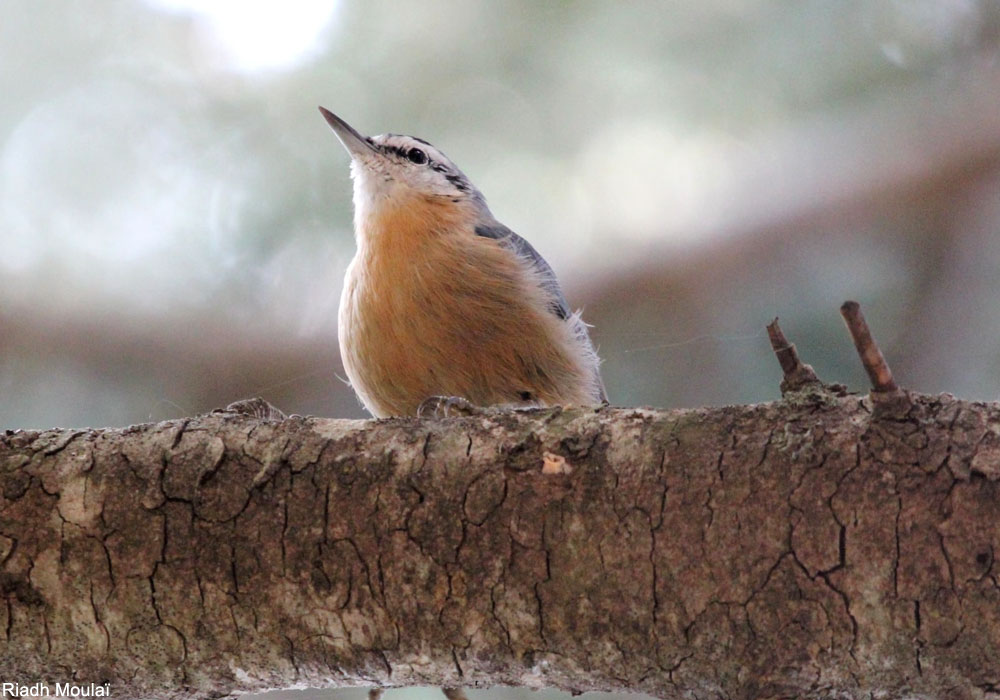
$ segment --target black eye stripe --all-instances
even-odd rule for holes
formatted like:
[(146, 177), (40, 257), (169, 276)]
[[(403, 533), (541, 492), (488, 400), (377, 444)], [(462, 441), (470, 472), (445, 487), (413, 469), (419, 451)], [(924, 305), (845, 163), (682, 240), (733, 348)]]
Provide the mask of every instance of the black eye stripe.
[[(390, 153), (402, 159), (408, 159), (414, 162), (419, 162), (419, 164), (430, 163), (433, 168), (437, 170), (441, 166), (431, 159), (425, 152), (420, 149), (414, 148), (405, 148), (389, 145), (383, 145), (380, 147), (385, 153)], [(410, 155), (416, 152), (418, 160), (416, 160)], [(422, 155), (422, 161), (420, 158)]]
[[(402, 160), (408, 160), (416, 164), (428, 167), (434, 171), (443, 174), (445, 178), (458, 192), (469, 193), (472, 189), (465, 177), (447, 165), (430, 157), (427, 151), (411, 146), (400, 146), (383, 143), (375, 146), (384, 153), (394, 156)], [(411, 141), (431, 146), (429, 143), (415, 137), (408, 137)]]
[(453, 175), (446, 175), (446, 179), (457, 189), (460, 191), (466, 191), (468, 187), (461, 176), (452, 174)]

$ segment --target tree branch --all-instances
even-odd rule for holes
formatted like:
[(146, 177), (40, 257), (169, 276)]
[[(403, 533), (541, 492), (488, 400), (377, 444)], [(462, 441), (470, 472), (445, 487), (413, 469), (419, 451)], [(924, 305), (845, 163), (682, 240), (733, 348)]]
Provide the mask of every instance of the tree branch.
[[(1000, 549), (1000, 406), (910, 394), (903, 412), (879, 414), (868, 397), (842, 396), (817, 385), (778, 403), (681, 411), (619, 409), (504, 412), (440, 421), (351, 421), (293, 417), (278, 421), (228, 412), (117, 430), (10, 432), (0, 437), (0, 623), (0, 678), (20, 682), (112, 682), (112, 697), (204, 697), (267, 688), (359, 685), (548, 686), (571, 690), (631, 690), (666, 698), (867, 697), (871, 694), (978, 697), (1000, 680), (1000, 597), (993, 554)], [(545, 461), (562, 457), (569, 468), (543, 474)]]

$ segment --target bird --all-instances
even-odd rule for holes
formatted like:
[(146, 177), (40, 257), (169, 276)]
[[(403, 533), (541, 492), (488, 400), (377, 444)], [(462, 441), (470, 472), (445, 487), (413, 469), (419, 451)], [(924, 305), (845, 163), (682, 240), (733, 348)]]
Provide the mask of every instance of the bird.
[(607, 395), (600, 371), (600, 360), (579, 312), (572, 312), (551, 267), (529, 242), (495, 219), (480, 191), (444, 153), (421, 138), (396, 134), (365, 137), (332, 112), (322, 107), (318, 108), (351, 158), (356, 254), (347, 269), (339, 309), (338, 332), (341, 355), (347, 377), (363, 405), (375, 418), (471, 413), (486, 407), (606, 406)]

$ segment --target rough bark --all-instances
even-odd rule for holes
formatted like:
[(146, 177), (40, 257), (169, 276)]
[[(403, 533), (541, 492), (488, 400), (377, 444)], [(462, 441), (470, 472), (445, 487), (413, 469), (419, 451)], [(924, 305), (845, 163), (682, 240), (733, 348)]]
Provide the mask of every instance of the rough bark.
[(7, 432), (0, 440), (0, 630), (0, 679), (19, 682), (112, 682), (112, 697), (204, 697), (264, 688), (420, 684), (643, 691), (662, 698), (865, 697), (983, 697), (1000, 682), (1000, 593), (994, 556), (1000, 547), (1000, 405), (963, 402), (952, 397), (894, 394), (880, 399), (839, 395), (814, 386), (772, 404), (680, 411), (621, 409), (502, 412), (444, 421), (350, 421), (294, 417), (279, 421), (224, 413), (122, 429)]

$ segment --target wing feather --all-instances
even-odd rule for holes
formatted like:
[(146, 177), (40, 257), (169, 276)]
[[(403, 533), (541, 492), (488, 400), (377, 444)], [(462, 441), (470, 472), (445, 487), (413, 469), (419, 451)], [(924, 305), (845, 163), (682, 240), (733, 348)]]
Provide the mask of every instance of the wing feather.
[(542, 286), (550, 296), (550, 310), (562, 320), (566, 320), (572, 315), (571, 311), (552, 268), (528, 241), (500, 223), (495, 223), (488, 226), (482, 225), (475, 227), (475, 233), (480, 236), (496, 240), (521, 258), (527, 261), (539, 276)]
[(594, 373), (602, 401), (607, 401), (607, 395), (599, 369), (599, 361), (587, 331), (587, 327), (578, 314), (572, 312), (552, 268), (527, 240), (499, 222), (495, 222), (488, 225), (475, 226), (476, 235), (495, 240), (531, 265), (533, 269), (538, 275), (543, 288), (549, 295), (549, 310), (560, 319), (573, 324), (573, 330), (578, 339), (594, 358)]

